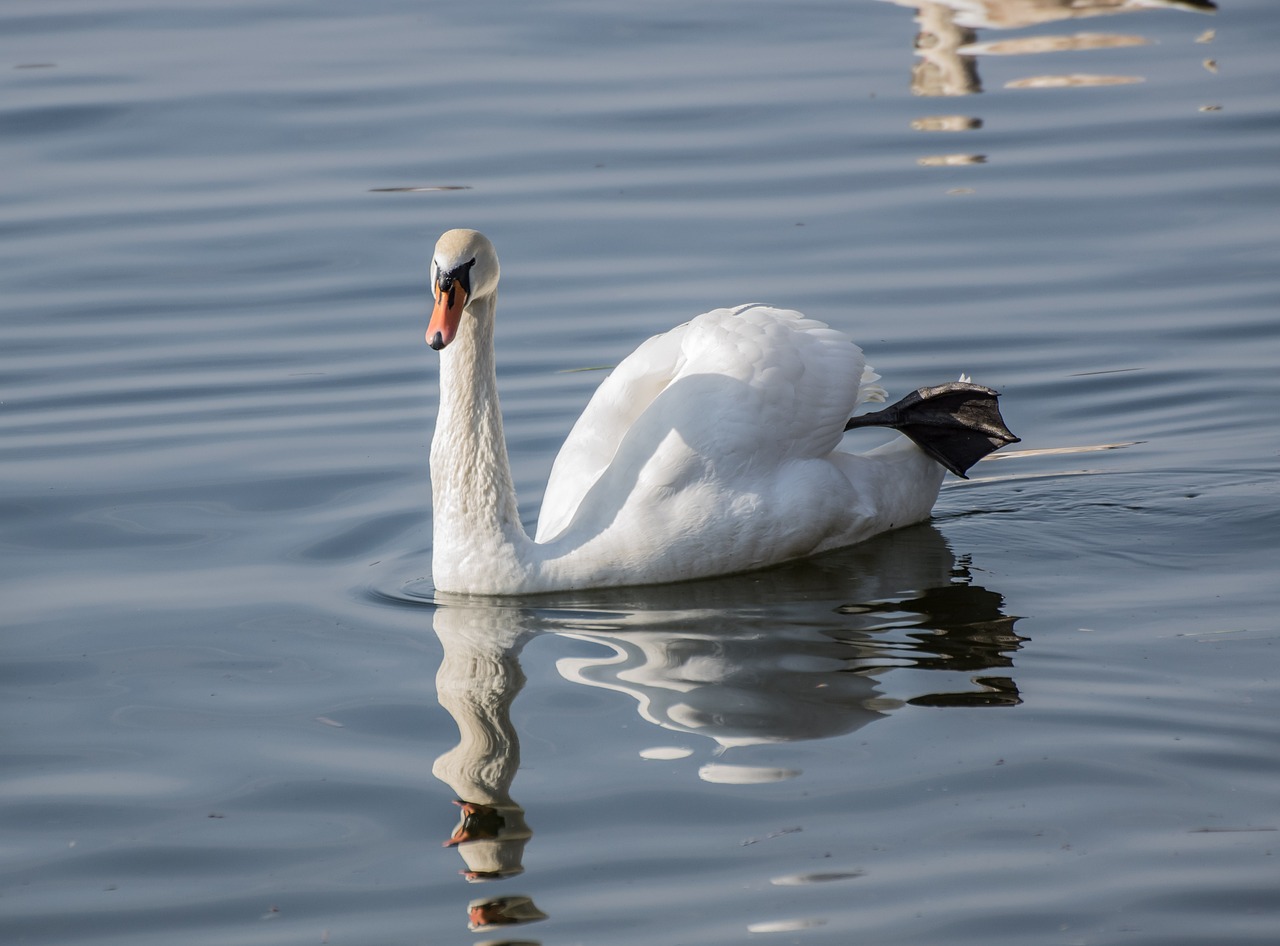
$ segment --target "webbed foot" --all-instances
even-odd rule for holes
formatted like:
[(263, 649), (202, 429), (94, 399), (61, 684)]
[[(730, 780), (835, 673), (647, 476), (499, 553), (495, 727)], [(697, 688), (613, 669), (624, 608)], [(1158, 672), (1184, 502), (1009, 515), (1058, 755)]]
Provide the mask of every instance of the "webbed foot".
[(918, 389), (887, 408), (852, 418), (844, 429), (873, 426), (887, 427), (900, 431), (916, 443), (925, 453), (956, 475), (966, 479), (967, 470), (984, 457), (1002, 447), (1020, 441), (1007, 427), (999, 411), (998, 392), (990, 388), (966, 382), (952, 382)]

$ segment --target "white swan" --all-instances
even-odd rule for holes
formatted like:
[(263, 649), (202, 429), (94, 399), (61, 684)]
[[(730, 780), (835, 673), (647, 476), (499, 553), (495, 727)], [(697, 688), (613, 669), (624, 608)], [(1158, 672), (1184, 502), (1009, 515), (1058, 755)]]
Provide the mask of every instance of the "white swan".
[[(848, 420), (859, 403), (884, 398), (860, 350), (845, 335), (796, 312), (756, 305), (714, 310), (642, 344), (602, 382), (553, 463), (534, 540), (520, 523), (500, 413), (493, 342), (499, 263), (491, 241), (474, 230), (450, 230), (436, 244), (431, 267), (434, 309), (425, 337), (440, 356), (440, 408), (430, 456), (433, 503), (433, 580), (440, 592), (501, 595), (668, 582), (749, 570), (838, 548), (929, 517), (946, 467), (960, 474), (981, 456), (1017, 439), (1003, 426), (992, 390), (959, 382), (918, 391), (887, 410)], [(903, 437), (862, 455), (838, 450), (845, 428), (872, 424), (899, 428), (922, 447)]]

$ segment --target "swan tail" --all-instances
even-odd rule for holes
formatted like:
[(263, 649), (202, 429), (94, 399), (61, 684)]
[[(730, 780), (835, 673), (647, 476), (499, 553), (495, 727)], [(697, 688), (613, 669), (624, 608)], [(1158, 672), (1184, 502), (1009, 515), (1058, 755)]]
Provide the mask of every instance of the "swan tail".
[(997, 391), (983, 386), (961, 381), (918, 389), (887, 408), (855, 417), (848, 421), (844, 430), (872, 426), (889, 427), (906, 435), (929, 456), (957, 476), (967, 478), (966, 471), (982, 458), (1006, 445), (1021, 441), (1007, 427), (999, 411)]

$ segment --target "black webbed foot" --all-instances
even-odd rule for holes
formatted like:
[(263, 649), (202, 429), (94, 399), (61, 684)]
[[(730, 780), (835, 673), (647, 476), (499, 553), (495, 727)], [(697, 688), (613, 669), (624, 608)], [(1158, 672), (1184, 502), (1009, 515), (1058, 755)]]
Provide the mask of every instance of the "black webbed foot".
[(918, 389), (887, 408), (853, 418), (847, 422), (845, 429), (872, 426), (888, 427), (899, 431), (912, 439), (925, 453), (956, 475), (965, 478), (968, 469), (985, 456), (1006, 445), (1021, 441), (1006, 426), (999, 410), (997, 392), (990, 388), (966, 382), (952, 382)]

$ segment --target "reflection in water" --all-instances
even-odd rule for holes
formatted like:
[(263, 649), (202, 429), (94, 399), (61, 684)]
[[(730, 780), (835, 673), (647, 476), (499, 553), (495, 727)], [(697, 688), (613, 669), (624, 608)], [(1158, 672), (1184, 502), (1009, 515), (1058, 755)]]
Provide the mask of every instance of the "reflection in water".
[(960, 54), (961, 48), (974, 42), (977, 34), (973, 29), (957, 24), (953, 9), (941, 3), (903, 3), (917, 9), (916, 21), (919, 27), (915, 42), (915, 50), (918, 60), (913, 69), (911, 89), (915, 95), (933, 97), (956, 96), (980, 93), (982, 89), (975, 56)]
[[(1148, 41), (1141, 36), (1100, 33), (1082, 33), (1060, 36), (1036, 36), (979, 44), (978, 29), (1012, 30), (1065, 20), (1163, 9), (1178, 9), (1213, 14), (1217, 5), (1209, 0), (886, 0), (891, 3), (913, 9), (919, 29), (915, 41), (916, 62), (912, 71), (911, 90), (921, 97), (949, 97), (973, 95), (983, 91), (978, 65), (979, 55), (1021, 55), (1080, 50), (1114, 49), (1145, 45)], [(1014, 79), (1004, 85), (1011, 89), (1054, 88), (1129, 84), (1143, 81), (1141, 76), (1076, 74), (1044, 75)], [(914, 129), (925, 131), (967, 131), (982, 127), (981, 118), (959, 115), (928, 116), (911, 122)], [(973, 154), (943, 154), (920, 159), (918, 163), (929, 167), (982, 163), (986, 156)]]
[[(499, 880), (521, 874), (524, 848), (533, 834), (511, 792), (521, 753), (509, 709), (525, 681), (518, 659), (525, 642), (538, 633), (554, 633), (602, 646), (601, 656), (559, 659), (556, 667), (567, 680), (628, 694), (644, 719), (666, 730), (708, 739), (714, 759), (699, 770), (705, 780), (742, 783), (798, 776), (794, 770), (727, 763), (724, 755), (752, 745), (827, 738), (854, 732), (904, 704), (880, 692), (879, 679), (896, 668), (974, 673), (1009, 668), (1021, 641), (999, 594), (974, 584), (968, 566), (955, 561), (940, 532), (923, 526), (894, 532), (849, 550), (763, 572), (681, 585), (611, 590), (528, 600), (523, 607), (441, 596), (433, 622), (444, 651), (436, 682), (440, 701), (457, 722), (460, 742), (436, 761), (432, 772), (455, 792), (462, 819), (446, 843), (460, 852), (469, 882)], [(1012, 706), (1020, 700), (1011, 676), (987, 674), (971, 677), (977, 689), (953, 692), (954, 682), (904, 700), (930, 706)], [(512, 895), (475, 900), (468, 907), (471, 930), (483, 930), (547, 918), (528, 897)]]
[(441, 608), (435, 614), (435, 629), (444, 646), (444, 654), (436, 679), (437, 698), (459, 726), (459, 744), (436, 760), (432, 773), (452, 788), (462, 817), (445, 846), (458, 847), (466, 865), (464, 876), (471, 881), (499, 879), (521, 873), (523, 850), (531, 835), (521, 808), (510, 797), (510, 787), (519, 765), (519, 742), (509, 716), (510, 706), (525, 682), (517, 656), (531, 633), (503, 617), (515, 614), (497, 609)]
[(1145, 37), (1134, 35), (1091, 33), (1080, 33), (1072, 35), (1033, 36), (973, 44), (967, 46), (967, 52), (973, 55), (1018, 55), (1147, 45), (1149, 41)]
[(925, 131), (960, 131), (975, 130), (982, 127), (982, 119), (960, 115), (942, 115), (940, 116), (927, 116), (912, 120), (911, 127), (916, 130)]
[(1213, 0), (887, 0), (897, 5), (919, 9), (927, 7), (945, 8), (958, 26), (970, 28), (1016, 29), (1067, 20), (1162, 9), (1213, 13), (1218, 8)]
[(528, 896), (517, 896), (485, 898), (474, 900), (468, 905), (469, 929), (476, 932), (498, 929), (502, 927), (532, 922), (548, 918), (533, 903)]
[[(517, 656), (530, 635), (510, 613), (495, 609), (441, 608), (435, 614), (435, 628), (445, 650), (436, 678), (437, 698), (458, 724), (459, 743), (436, 760), (432, 773), (452, 788), (462, 817), (445, 845), (458, 848), (466, 866), (462, 873), (470, 882), (497, 880), (523, 873), (523, 850), (532, 833), (525, 821), (523, 809), (511, 798), (510, 787), (520, 764), (519, 741), (510, 719), (510, 707), (525, 681)], [(514, 895), (475, 899), (468, 904), (468, 929), (479, 932), (546, 919), (529, 897)]]
[(1133, 84), (1144, 81), (1141, 77), (1131, 76), (1084, 74), (1070, 74), (1066, 75), (1053, 75), (1035, 76), (1012, 80), (1006, 84), (1005, 88), (1016, 89), (1063, 88), (1107, 86)]
[[(810, 591), (806, 605), (792, 613), (748, 606), (766, 578), (741, 578), (735, 586), (717, 582), (712, 592), (724, 595), (723, 609), (711, 601), (696, 601), (696, 611), (666, 601), (662, 610), (637, 612), (595, 627), (561, 632), (608, 647), (609, 657), (560, 659), (558, 669), (567, 679), (630, 694), (643, 718), (667, 730), (707, 737), (723, 749), (760, 744), (826, 738), (853, 732), (901, 705), (878, 692), (876, 675), (894, 667), (967, 671), (1009, 666), (1021, 639), (1012, 630), (1015, 619), (1002, 615), (1000, 595), (969, 583), (968, 569), (958, 569), (941, 535), (931, 528), (897, 533), (884, 542), (852, 549), (840, 559), (848, 574), (841, 588), (821, 579)], [(909, 700), (922, 705), (976, 705), (1018, 703), (1012, 680), (988, 680), (973, 694), (926, 693)], [(795, 775), (787, 770), (734, 770), (720, 762), (702, 769), (703, 778), (738, 781)], [(790, 574), (770, 573), (772, 581), (788, 582)]]

